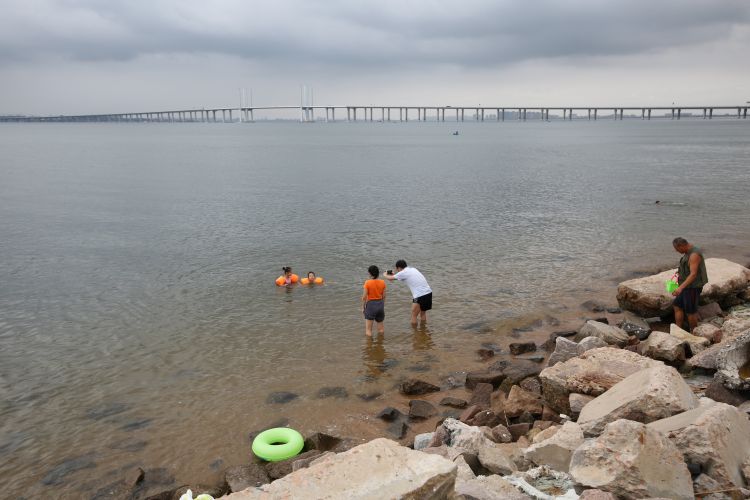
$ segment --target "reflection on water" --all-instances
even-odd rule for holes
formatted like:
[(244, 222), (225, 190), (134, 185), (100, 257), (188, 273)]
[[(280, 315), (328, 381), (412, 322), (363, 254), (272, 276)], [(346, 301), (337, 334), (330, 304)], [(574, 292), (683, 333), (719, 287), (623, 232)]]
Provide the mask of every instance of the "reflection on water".
[(431, 333), (429, 329), (426, 325), (422, 325), (413, 328), (412, 343), (414, 351), (420, 351), (429, 350), (434, 347), (434, 342)]
[(386, 359), (388, 354), (385, 348), (385, 344), (384, 335), (380, 334), (375, 334), (371, 337), (366, 337), (365, 345), (362, 350), (362, 354), (367, 378), (374, 379), (380, 377), (387, 369)]
[[(365, 379), (371, 381), (375, 380), (383, 375), (389, 370), (399, 365), (401, 361), (390, 355), (386, 349), (387, 337), (382, 334), (378, 335), (374, 333), (372, 337), (365, 337), (365, 342), (362, 348), (362, 357), (365, 370)], [(410, 360), (418, 362), (407, 367), (408, 371), (427, 371), (429, 363), (435, 361), (435, 356), (425, 353), (434, 348), (435, 344), (430, 331), (426, 326), (413, 327), (408, 336), (411, 340), (411, 351), (404, 352), (402, 346), (400, 353), (406, 361)], [(395, 336), (389, 339), (397, 350), (403, 343), (403, 339)]]

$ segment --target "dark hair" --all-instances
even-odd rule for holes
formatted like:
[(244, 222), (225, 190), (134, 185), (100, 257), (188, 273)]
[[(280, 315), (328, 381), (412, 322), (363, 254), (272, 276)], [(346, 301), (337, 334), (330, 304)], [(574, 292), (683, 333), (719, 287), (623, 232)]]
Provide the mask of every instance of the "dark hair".
[(395, 263), (395, 267), (398, 268), (405, 269), (407, 266), (406, 260), (400, 259)]
[(284, 273), (291, 272), (292, 268), (289, 266), (285, 266), (281, 268)]
[(373, 278), (377, 278), (378, 277), (380, 272), (378, 267), (374, 265), (372, 265), (368, 267), (368, 272)]
[(311, 274), (314, 276), (316, 276), (314, 272), (310, 271), (307, 273), (307, 277), (308, 276)]
[(678, 237), (673, 240), (673, 246), (677, 247), (678, 246), (683, 246), (688, 244), (688, 241), (685, 239), (681, 237)]

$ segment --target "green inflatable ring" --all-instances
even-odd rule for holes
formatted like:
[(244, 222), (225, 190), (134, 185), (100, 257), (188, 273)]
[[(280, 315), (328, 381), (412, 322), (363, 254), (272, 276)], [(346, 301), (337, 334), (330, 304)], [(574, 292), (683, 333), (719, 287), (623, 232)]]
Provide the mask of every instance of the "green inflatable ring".
[(302, 435), (295, 430), (288, 428), (273, 428), (262, 432), (253, 440), (252, 447), (253, 453), (260, 458), (270, 462), (276, 462), (288, 459), (298, 455), (304, 445), (304, 439)]

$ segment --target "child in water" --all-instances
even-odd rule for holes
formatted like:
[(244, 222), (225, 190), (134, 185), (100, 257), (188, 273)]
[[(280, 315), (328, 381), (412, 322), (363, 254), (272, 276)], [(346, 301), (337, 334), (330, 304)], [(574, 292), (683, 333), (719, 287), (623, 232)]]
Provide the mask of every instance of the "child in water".
[(276, 284), (279, 286), (288, 286), (295, 283), (299, 282), (299, 278), (297, 275), (292, 273), (292, 268), (288, 266), (284, 266), (286, 267), (282, 267), (283, 275), (276, 279)]
[(372, 338), (372, 326), (374, 320), (377, 325), (377, 332), (382, 335), (384, 332), (384, 306), (386, 294), (386, 284), (384, 280), (378, 279), (379, 273), (379, 268), (373, 265), (368, 268), (368, 272), (371, 278), (365, 281), (363, 287), (364, 289), (362, 297), (363, 312), (365, 319), (365, 335)]
[(310, 273), (309, 271), (306, 278), (302, 278), (301, 282), (303, 285), (307, 285), (318, 284), (318, 285), (323, 284), (324, 280), (322, 279), (324, 278), (316, 277), (315, 273), (311, 271)]

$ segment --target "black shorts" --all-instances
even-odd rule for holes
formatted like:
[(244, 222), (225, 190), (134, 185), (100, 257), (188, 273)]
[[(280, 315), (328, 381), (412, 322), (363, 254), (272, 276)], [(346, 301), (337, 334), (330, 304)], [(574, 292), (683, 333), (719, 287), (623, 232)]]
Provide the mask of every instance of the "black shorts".
[(700, 288), (685, 288), (675, 299), (673, 305), (683, 310), (687, 314), (694, 314), (697, 312), (701, 290)]
[(413, 303), (419, 304), (421, 312), (425, 312), (432, 309), (432, 292), (427, 294), (413, 299)]
[(384, 309), (384, 300), (372, 300), (365, 303), (364, 316), (366, 320), (373, 320), (379, 323), (384, 321), (385, 316)]

